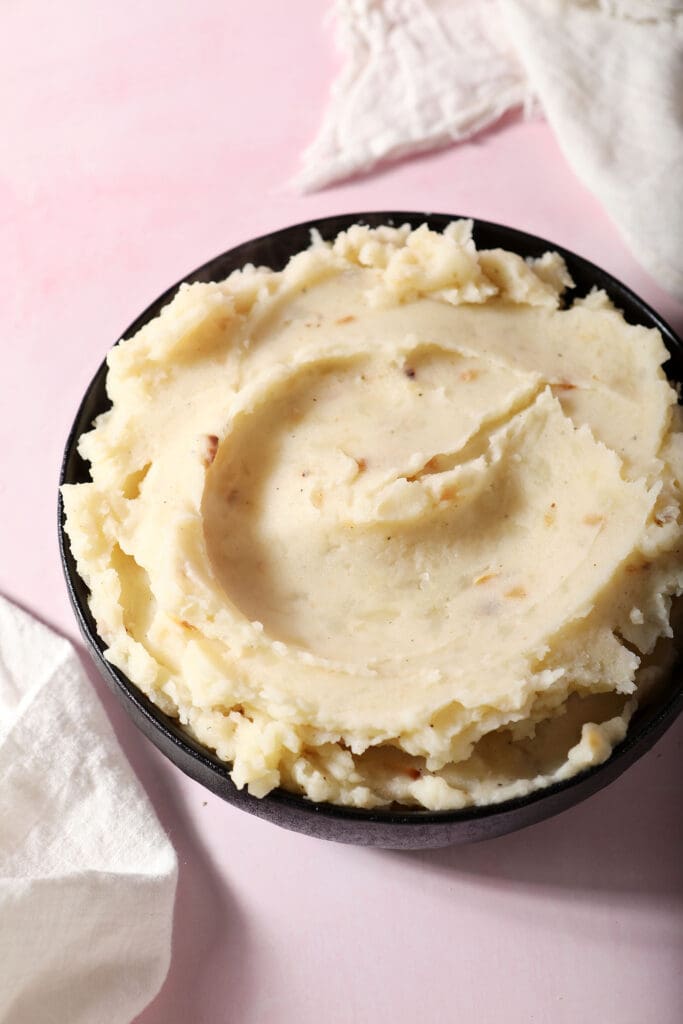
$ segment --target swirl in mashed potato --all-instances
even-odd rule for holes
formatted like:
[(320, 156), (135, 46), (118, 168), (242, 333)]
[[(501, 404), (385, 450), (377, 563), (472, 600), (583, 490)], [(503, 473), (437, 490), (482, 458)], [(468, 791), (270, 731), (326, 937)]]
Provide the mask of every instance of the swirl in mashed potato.
[(528, 261), (503, 250), (476, 251), (469, 222), (459, 220), (441, 234), (422, 228), (354, 226), (329, 243), (317, 237), (280, 272), (248, 266), (219, 283), (184, 285), (158, 317), (109, 353), (107, 385), (113, 405), (80, 440), (79, 451), (91, 464), (92, 482), (62, 488), (70, 541), (109, 660), (166, 712), (230, 765), (235, 784), (261, 797), (278, 785), (314, 800), (365, 807), (399, 803), (438, 810), (490, 803), (529, 792), (605, 759), (624, 736), (647, 674), (638, 666), (660, 637), (670, 635), (669, 604), (683, 584), (680, 514), (683, 451), (675, 392), (660, 367), (667, 355), (659, 332), (628, 324), (600, 291), (562, 309), (561, 294), (572, 282), (558, 254)]

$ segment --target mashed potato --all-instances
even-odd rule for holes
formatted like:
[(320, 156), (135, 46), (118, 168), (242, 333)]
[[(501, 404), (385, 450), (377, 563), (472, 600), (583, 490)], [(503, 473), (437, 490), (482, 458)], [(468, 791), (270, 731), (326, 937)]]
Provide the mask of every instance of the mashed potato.
[(641, 693), (641, 658), (668, 634), (671, 598), (683, 585), (680, 514), (683, 447), (677, 399), (660, 366), (668, 356), (658, 331), (629, 325), (601, 291), (561, 309), (560, 295), (572, 282), (559, 255), (528, 261), (503, 250), (475, 251), (469, 222), (459, 221), (444, 230), (354, 226), (327, 244), (317, 237), (280, 272), (248, 266), (219, 283), (184, 285), (156, 319), (111, 350), (107, 386), (113, 405), (80, 440), (79, 451), (91, 464), (92, 483), (63, 487), (68, 535), (109, 659), (158, 705), (231, 766), (233, 780), (259, 797), (279, 785), (313, 799), (367, 808), (398, 802), (437, 810), (490, 803), (529, 792), (605, 760), (624, 735)]

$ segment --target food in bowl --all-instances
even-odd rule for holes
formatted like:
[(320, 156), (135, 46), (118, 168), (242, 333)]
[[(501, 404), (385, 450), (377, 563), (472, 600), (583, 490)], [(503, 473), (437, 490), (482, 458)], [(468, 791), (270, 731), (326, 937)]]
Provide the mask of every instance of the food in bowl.
[(396, 804), (440, 810), (495, 803), (532, 792), (607, 759), (657, 675), (657, 640), (671, 635), (670, 604), (683, 585), (680, 514), (683, 447), (677, 396), (660, 367), (668, 356), (658, 331), (630, 325), (599, 290), (563, 309), (562, 294), (572, 284), (562, 259), (552, 252), (530, 261), (500, 249), (476, 251), (468, 221), (455, 221), (445, 230), (354, 226), (327, 243), (318, 236), (280, 272), (248, 266), (219, 283), (183, 286), (159, 316), (109, 353), (107, 387), (113, 405), (80, 440), (79, 451), (91, 464), (92, 482), (62, 487), (68, 536), (108, 658), (161, 708), (228, 763), (236, 785), (262, 797), (278, 785), (314, 800), (368, 808)]

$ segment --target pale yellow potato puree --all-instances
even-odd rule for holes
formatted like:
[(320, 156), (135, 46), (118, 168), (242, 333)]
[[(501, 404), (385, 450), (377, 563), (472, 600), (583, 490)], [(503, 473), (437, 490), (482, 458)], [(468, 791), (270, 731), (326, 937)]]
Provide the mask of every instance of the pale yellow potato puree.
[(469, 222), (459, 220), (439, 234), (426, 229), (354, 226), (327, 244), (317, 237), (280, 272), (248, 266), (219, 283), (183, 286), (158, 318), (109, 353), (107, 386), (113, 405), (80, 440), (80, 453), (91, 463), (92, 483), (63, 487), (68, 534), (109, 659), (158, 705), (232, 766), (234, 783), (260, 797), (279, 785), (315, 800), (365, 807), (400, 803), (440, 810), (489, 803), (530, 792), (606, 759), (620, 739), (653, 671), (638, 666), (660, 637), (670, 636), (670, 598), (683, 588), (680, 511), (683, 452), (676, 395), (660, 367), (668, 356), (658, 331), (629, 325), (601, 291), (562, 309), (559, 296), (572, 281), (558, 254), (530, 261), (500, 250), (476, 252)]

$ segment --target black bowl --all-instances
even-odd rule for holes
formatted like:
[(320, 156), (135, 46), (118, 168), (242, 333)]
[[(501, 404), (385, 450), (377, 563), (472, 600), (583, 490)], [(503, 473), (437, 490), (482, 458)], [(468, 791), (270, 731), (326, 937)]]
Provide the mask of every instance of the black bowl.
[[(193, 740), (174, 719), (167, 716), (103, 657), (105, 648), (88, 607), (88, 589), (78, 574), (64, 529), (64, 512), (59, 498), (59, 538), (61, 557), (70, 599), (88, 649), (104, 679), (123, 704), (137, 726), (181, 770), (230, 803), (277, 825), (320, 838), (357, 845), (410, 849), (434, 847), (476, 841), (513, 831), (558, 813), (607, 785), (653, 745), (680, 712), (683, 702), (681, 675), (683, 657), (678, 655), (668, 683), (657, 700), (636, 712), (626, 737), (605, 763), (588, 769), (574, 777), (528, 795), (491, 806), (440, 812), (401, 809), (361, 810), (314, 802), (278, 789), (261, 800), (237, 789), (229, 777), (228, 767), (209, 750)], [(526, 257), (537, 257), (550, 249), (562, 254), (576, 285), (567, 300), (584, 295), (593, 287), (603, 288), (630, 323), (659, 328), (671, 357), (664, 368), (672, 380), (683, 380), (683, 343), (650, 307), (612, 276), (586, 260), (550, 242), (512, 228), (474, 220), (474, 238), (479, 248), (502, 247)], [(247, 263), (281, 269), (292, 254), (308, 246), (312, 227), (328, 240), (358, 221), (369, 225), (410, 223), (413, 227), (425, 222), (440, 231), (457, 215), (405, 212), (377, 212), (341, 215), (295, 225), (246, 242), (218, 256), (183, 278), (187, 282), (216, 282)], [(105, 388), (106, 364), (102, 363), (85, 394), (65, 447), (60, 483), (79, 483), (89, 480), (89, 470), (75, 448), (80, 435), (89, 429), (95, 417), (110, 407)], [(122, 336), (127, 339), (154, 318), (175, 294), (179, 281), (146, 309)]]

